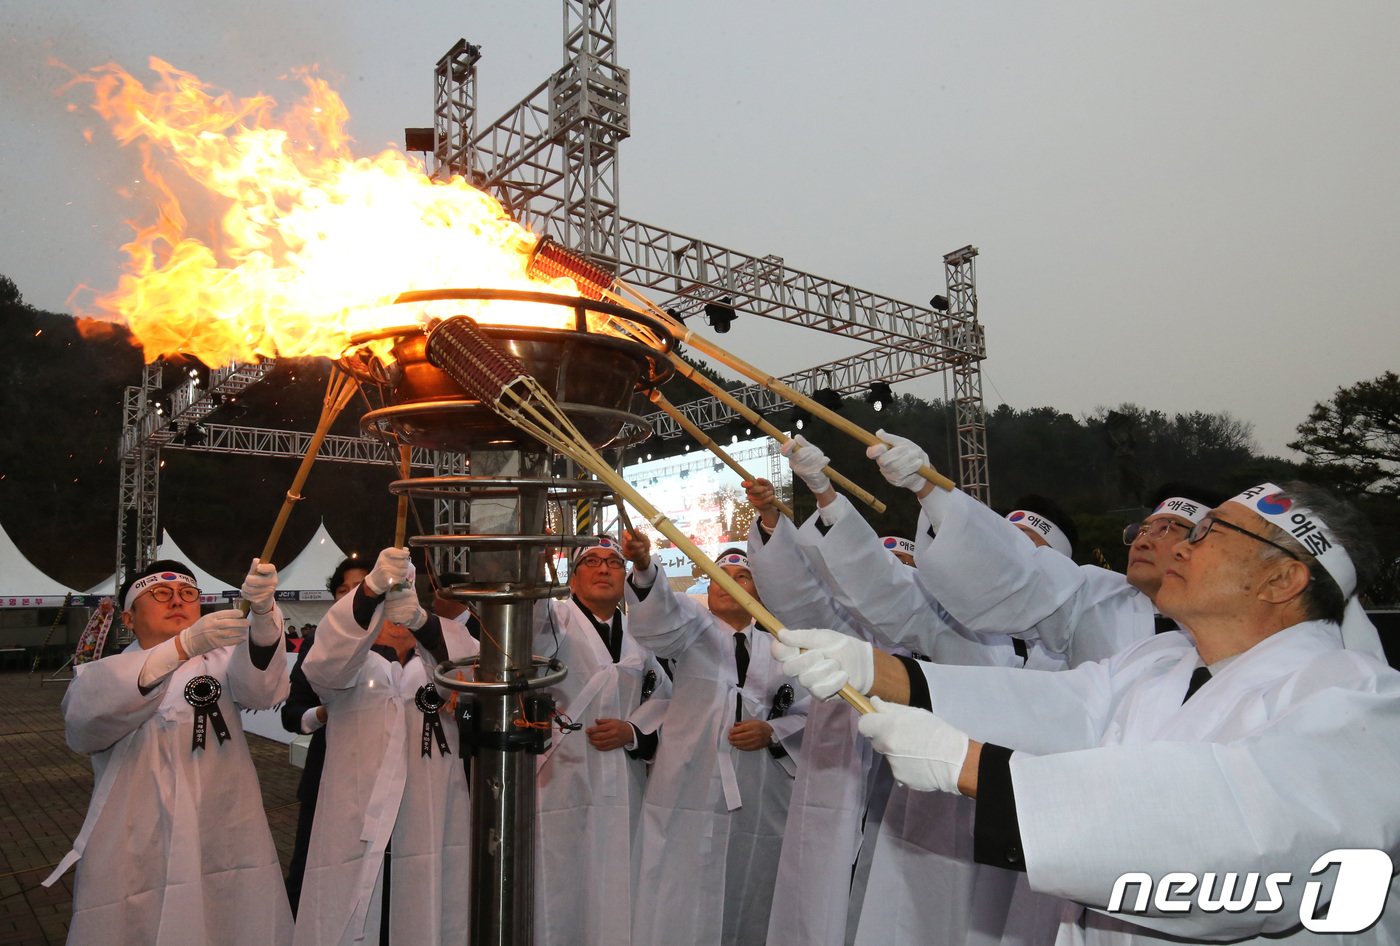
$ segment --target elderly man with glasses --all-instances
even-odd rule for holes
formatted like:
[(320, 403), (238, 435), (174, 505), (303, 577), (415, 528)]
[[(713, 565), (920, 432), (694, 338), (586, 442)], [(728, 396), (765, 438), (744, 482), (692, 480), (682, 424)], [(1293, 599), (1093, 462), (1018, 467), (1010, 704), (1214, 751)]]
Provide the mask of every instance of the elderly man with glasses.
[(639, 823), (648, 762), (656, 750), (658, 730), (671, 682), (655, 655), (632, 637), (622, 608), (626, 561), (617, 542), (604, 535), (596, 544), (575, 550), (569, 577), (570, 598), (541, 602), (536, 612), (534, 653), (557, 658), (568, 670), (565, 680), (552, 690), (564, 729), (555, 732), (538, 765), (535, 939), (537, 946), (625, 946), (630, 940), (635, 873), (632, 854)]
[(289, 670), (282, 654), (283, 618), (274, 601), (276, 568), (254, 561), (241, 589), (251, 613), (231, 608), (200, 616), (200, 592), (188, 565), (163, 559), (128, 577), (119, 593), (123, 621), (136, 639), (122, 652), (79, 666), (63, 700), (66, 739), (72, 750), (93, 756), (95, 787), (87, 816), (72, 849), (44, 884), (52, 885), (75, 861), (78, 865), (69, 943), (132, 943), (287, 944), (292, 940), (292, 924), (276, 850), (265, 817), (257, 776), (240, 723), (239, 708), (268, 709), (286, 697)]
[[(1020, 657), (1008, 664), (1036, 671), (1059, 670), (1108, 657), (1151, 637), (1162, 622), (1153, 605), (1172, 542), (1209, 508), (1197, 488), (1167, 488), (1147, 518), (1132, 529), (1128, 575), (1072, 561), (1076, 530), (1066, 513), (1045, 497), (1025, 496), (1003, 517), (961, 491), (936, 489), (916, 471), (930, 462), (924, 450), (910, 440), (880, 431), (884, 443), (869, 450), (887, 481), (915, 492), (921, 513), (915, 551), (919, 589), (938, 606), (922, 605), (896, 641), (943, 664), (1008, 665), (998, 652), (1009, 634)], [(994, 928), (1001, 923), (1000, 943), (1012, 946), (1039, 942), (1057, 924), (1061, 906), (1056, 899), (1034, 893), (1024, 881), (973, 863), (964, 840), (975, 810), (970, 799), (922, 794), (896, 786), (878, 828), (864, 904), (854, 942), (859, 946), (902, 938), (997, 939)], [(809, 481), (828, 529), (805, 531), (804, 549), (859, 614), (887, 613), (902, 600), (880, 583), (876, 565), (859, 557), (851, 540), (866, 526), (827, 485), (810, 479), (827, 461), (815, 447), (805, 445), (791, 456), (794, 473)], [(819, 631), (802, 632), (802, 646), (835, 645)], [(962, 637), (983, 641), (983, 653), (967, 653)], [(956, 636), (947, 632), (949, 622), (960, 630)]]
[(900, 780), (919, 790), (957, 792), (978, 798), (974, 843), (978, 859), (1027, 872), (1032, 886), (1082, 906), (1064, 917), (1061, 934), (1085, 943), (1122, 944), (1215, 940), (1274, 942), (1307, 940), (1322, 932), (1362, 943), (1392, 943), (1400, 936), (1400, 910), (1392, 863), (1400, 852), (1400, 674), (1382, 663), (1378, 638), (1355, 595), (1375, 559), (1358, 513), (1311, 486), (1262, 484), (1215, 508), (1174, 545), (1157, 597), (1161, 610), (1189, 630), (1160, 634), (1108, 660), (1056, 674), (1009, 673), (999, 668), (922, 667), (917, 672), (864, 646), (783, 652), (786, 668), (824, 698), (846, 682), (882, 698), (859, 724)]

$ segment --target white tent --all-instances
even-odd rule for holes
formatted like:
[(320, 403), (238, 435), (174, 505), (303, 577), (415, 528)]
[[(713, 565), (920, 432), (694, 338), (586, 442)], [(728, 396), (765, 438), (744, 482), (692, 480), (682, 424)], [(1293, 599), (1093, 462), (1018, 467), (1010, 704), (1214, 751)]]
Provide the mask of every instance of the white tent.
[(116, 577), (115, 572), (105, 579), (83, 593), (87, 595), (93, 595), (114, 596), (116, 593)]
[(278, 570), (278, 588), (282, 591), (326, 591), (326, 583), (338, 565), (346, 558), (346, 554), (330, 535), (322, 521), (312, 538), (298, 555), (284, 568)]
[(239, 590), (204, 570), (179, 548), (167, 531), (162, 530), (162, 539), (158, 547), (156, 555), (157, 559), (170, 559), (184, 563), (190, 568), (205, 598), (212, 596), (222, 597), (224, 592), (234, 592)]
[(52, 606), (61, 606), (66, 595), (81, 593), (51, 578), (32, 565), (0, 525), (0, 605), (25, 607)]
[(319, 622), (334, 599), (325, 585), (335, 569), (347, 556), (330, 535), (322, 521), (312, 538), (298, 555), (283, 569), (279, 569), (278, 596), (281, 609), (288, 624), (302, 625)]

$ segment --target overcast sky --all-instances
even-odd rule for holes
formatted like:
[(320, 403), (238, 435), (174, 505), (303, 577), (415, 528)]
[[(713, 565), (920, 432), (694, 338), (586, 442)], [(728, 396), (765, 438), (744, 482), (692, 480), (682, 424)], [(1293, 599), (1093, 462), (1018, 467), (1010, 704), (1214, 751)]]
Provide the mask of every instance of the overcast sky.
[[(942, 254), (970, 243), (980, 248), (976, 278), (989, 355), (982, 372), (987, 405), (1054, 406), (1078, 415), (1127, 401), (1166, 411), (1226, 411), (1254, 425), (1260, 448), (1280, 455), (1314, 402), (1400, 364), (1400, 264), (1400, 69), (1400, 3), (1386, 2), (1020, 2), (893, 0), (878, 3), (618, 0), (618, 62), (631, 71), (633, 137), (621, 147), (621, 205), (627, 216), (915, 303), (943, 290)], [(489, 121), (526, 96), (563, 62), (561, 0), (243, 0), (235, 5), (143, 0), (5, 0), (0, 12), (0, 266), (33, 305), (62, 311), (77, 285), (113, 286), (132, 208), (116, 195), (135, 167), (100, 128), (91, 145), (80, 134), (98, 119), (67, 112), (50, 56), (80, 70), (113, 61), (142, 76), (152, 54), (240, 96), (265, 91), (289, 101), (300, 89), (282, 80), (293, 67), (316, 64), (344, 97), (361, 154), (401, 142), (404, 125), (431, 125), (434, 63), (460, 36), (483, 47), (478, 102)], [(725, 344), (774, 374), (797, 370), (856, 350), (820, 335), (740, 317)], [(943, 393), (938, 375), (899, 388), (927, 397)]]

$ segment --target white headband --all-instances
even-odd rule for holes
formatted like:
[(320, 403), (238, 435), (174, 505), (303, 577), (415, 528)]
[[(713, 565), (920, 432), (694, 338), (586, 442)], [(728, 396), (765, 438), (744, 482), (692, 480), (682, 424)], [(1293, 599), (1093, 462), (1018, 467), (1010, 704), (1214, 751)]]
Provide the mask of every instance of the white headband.
[(1208, 507), (1198, 501), (1182, 497), (1171, 497), (1158, 504), (1149, 515), (1169, 514), (1190, 520), (1193, 523), (1199, 523), (1206, 515), (1210, 511)]
[(1311, 510), (1285, 495), (1280, 487), (1270, 482), (1246, 490), (1229, 500), (1244, 506), (1295, 538), (1322, 566), (1338, 585), (1344, 597), (1350, 597), (1356, 590), (1357, 577), (1355, 567), (1346, 551), (1339, 545), (1324, 521)]
[(892, 553), (903, 553), (914, 557), (916, 550), (915, 543), (910, 540), (901, 537), (893, 536), (886, 536), (881, 539), (882, 546)]
[(1340, 628), (1341, 637), (1345, 648), (1370, 654), (1384, 663), (1386, 658), (1377, 632), (1355, 592), (1357, 579), (1354, 563), (1321, 519), (1308, 508), (1286, 496), (1277, 484), (1265, 483), (1247, 490), (1230, 500), (1248, 508), (1297, 539), (1318, 561), (1338, 585), (1347, 600)]
[(1072, 557), (1072, 545), (1066, 534), (1056, 525), (1041, 515), (1025, 510), (1016, 510), (1006, 515), (1007, 521), (1019, 526), (1026, 526), (1043, 537), (1051, 548), (1067, 557)]
[(572, 561), (575, 565), (585, 554), (595, 551), (614, 554), (625, 562), (625, 557), (622, 553), (618, 544), (608, 536), (601, 536), (597, 545), (579, 547), (574, 553)]
[(193, 577), (183, 573), (168, 571), (163, 571), (146, 576), (134, 582), (128, 591), (123, 604), (123, 611), (129, 611), (137, 596), (155, 584), (171, 582), (184, 582), (196, 588), (199, 586)]
[(736, 566), (751, 570), (748, 557), (742, 553), (738, 552), (730, 552), (717, 559), (716, 563), (720, 565)]

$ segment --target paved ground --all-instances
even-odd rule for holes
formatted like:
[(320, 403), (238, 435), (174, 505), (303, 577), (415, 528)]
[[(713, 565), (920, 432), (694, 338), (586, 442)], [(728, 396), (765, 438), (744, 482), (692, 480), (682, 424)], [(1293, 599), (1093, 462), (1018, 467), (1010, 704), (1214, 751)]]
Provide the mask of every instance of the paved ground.
[[(0, 674), (0, 946), (35, 946), (64, 943), (71, 909), (73, 870), (48, 890), (39, 885), (67, 851), (83, 822), (93, 783), (89, 758), (70, 751), (64, 743), (60, 705), (66, 686), (53, 683), (40, 685), (42, 674), (4, 672)], [(299, 806), (294, 793), (301, 771), (288, 763), (288, 746), (250, 734), (248, 740), (259, 775), (268, 819), (284, 868), (290, 856)]]

